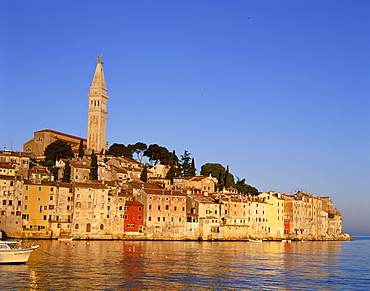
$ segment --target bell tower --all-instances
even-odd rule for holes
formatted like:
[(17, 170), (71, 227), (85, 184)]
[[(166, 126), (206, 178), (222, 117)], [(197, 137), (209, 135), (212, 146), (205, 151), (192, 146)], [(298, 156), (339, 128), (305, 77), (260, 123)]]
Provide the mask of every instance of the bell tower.
[(100, 54), (97, 59), (95, 72), (88, 96), (89, 97), (88, 114), (88, 122), (87, 145), (87, 150), (93, 150), (97, 153), (104, 152), (107, 148), (106, 133), (106, 124), (107, 106), (107, 102), (109, 98), (107, 94), (108, 90), (107, 90), (105, 81), (103, 68), (102, 55)]

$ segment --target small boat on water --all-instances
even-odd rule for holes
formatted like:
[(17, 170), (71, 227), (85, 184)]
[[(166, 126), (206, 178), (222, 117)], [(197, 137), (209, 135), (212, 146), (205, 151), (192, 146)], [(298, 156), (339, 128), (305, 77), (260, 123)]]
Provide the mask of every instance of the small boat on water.
[(39, 247), (39, 246), (40, 245), (23, 247), (19, 246), (20, 242), (21, 241), (0, 241), (0, 264), (23, 264), (27, 262), (32, 252)]
[(61, 241), (71, 241), (74, 239), (71, 237), (59, 237), (58, 240)]
[(262, 242), (262, 240), (258, 239), (249, 239), (250, 242)]
[(292, 241), (290, 240), (283, 240), (280, 242), (289, 243)]

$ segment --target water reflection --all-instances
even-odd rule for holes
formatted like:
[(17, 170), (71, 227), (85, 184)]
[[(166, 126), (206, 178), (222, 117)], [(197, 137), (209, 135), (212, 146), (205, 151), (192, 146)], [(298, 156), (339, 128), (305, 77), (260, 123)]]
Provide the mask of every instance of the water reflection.
[(164, 290), (237, 290), (337, 290), (341, 270), (342, 250), (343, 242), (293, 242), (289, 243), (275, 242), (180, 242), (124, 241), (74, 241), (70, 242), (52, 241), (39, 241), (40, 249), (33, 253), (27, 265), (10, 266), (6, 265), (0, 266), (0, 287), (6, 288), (40, 290), (114, 290), (118, 289), (131, 290)]

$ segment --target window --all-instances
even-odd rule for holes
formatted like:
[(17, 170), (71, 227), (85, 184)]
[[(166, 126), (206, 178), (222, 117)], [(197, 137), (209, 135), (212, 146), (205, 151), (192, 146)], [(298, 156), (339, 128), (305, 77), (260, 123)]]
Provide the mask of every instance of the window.
[(24, 210), (28, 210), (28, 205), (24, 205)]
[(167, 210), (169, 210), (169, 205), (166, 205), (165, 208)]
[(29, 186), (26, 185), (25, 188), (25, 190), (29, 190)]
[(24, 197), (24, 200), (28, 200), (29, 198), (28, 194), (27, 196), (26, 194)]
[(40, 185), (38, 188), (38, 191), (42, 191), (42, 187)]
[(80, 208), (81, 207), (81, 203), (79, 202), (76, 203), (76, 208)]
[(142, 218), (142, 216), (140, 215), (138, 215), (138, 220), (141, 220)]
[(43, 220), (47, 220), (47, 215), (43, 215)]
[(161, 206), (159, 204), (157, 208), (160, 212), (161, 209)]
[(78, 230), (79, 228), (79, 224), (75, 224), (75, 229)]
[(160, 217), (157, 217), (157, 220), (160, 221)]
[(44, 206), (44, 210), (47, 210), (49, 208), (46, 206)]
[(104, 225), (102, 224), (100, 224), (100, 230), (104, 230)]
[(3, 200), (3, 205), (6, 205), (7, 204), (7, 200)]
[(141, 212), (142, 211), (142, 207), (138, 207), (138, 211)]
[(128, 205), (127, 207), (126, 205), (124, 208), (125, 211), (128, 211), (129, 209)]
[(92, 202), (88, 202), (87, 206), (88, 208), (92, 208)]
[(38, 196), (37, 201), (41, 201), (42, 199), (43, 198), (39, 197)]
[(81, 198), (81, 194), (79, 192), (77, 195), (76, 193), (76, 198)]
[(153, 220), (152, 219), (149, 215), (148, 220), (149, 221)]

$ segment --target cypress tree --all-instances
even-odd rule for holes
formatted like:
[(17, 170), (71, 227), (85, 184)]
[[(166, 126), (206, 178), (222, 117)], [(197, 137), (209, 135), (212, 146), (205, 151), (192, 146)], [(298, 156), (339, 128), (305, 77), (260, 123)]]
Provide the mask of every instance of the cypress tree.
[(148, 175), (146, 164), (143, 170), (142, 169), (140, 180), (144, 182), (147, 182), (147, 177), (148, 179), (147, 175)]
[(83, 158), (84, 154), (83, 146), (83, 142), (81, 139), (80, 142), (78, 156), (80, 159)]
[(65, 165), (62, 178), (62, 182), (71, 182), (71, 169), (69, 160), (68, 159)]
[(90, 180), (98, 180), (98, 168), (97, 157), (94, 152), (94, 150), (93, 149), (91, 157), (90, 174)]

